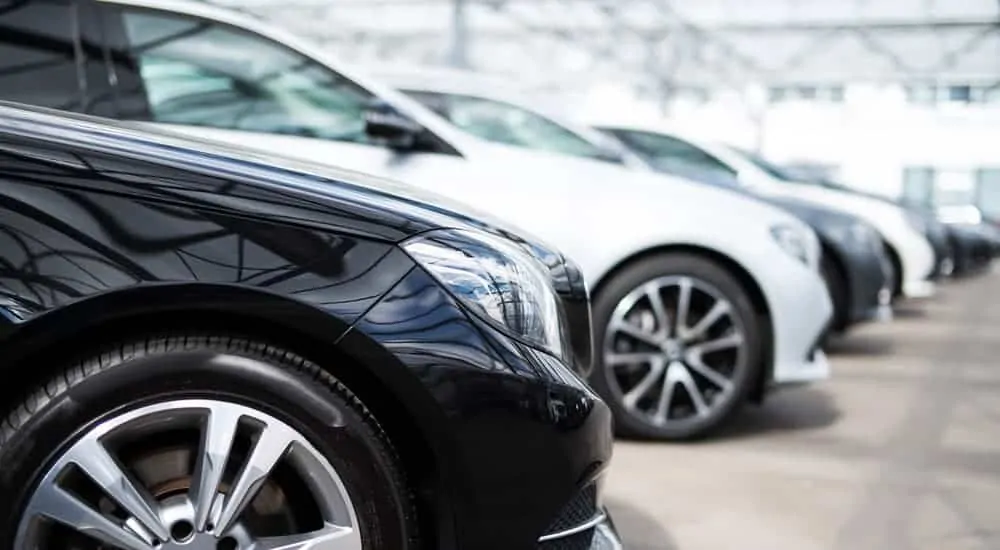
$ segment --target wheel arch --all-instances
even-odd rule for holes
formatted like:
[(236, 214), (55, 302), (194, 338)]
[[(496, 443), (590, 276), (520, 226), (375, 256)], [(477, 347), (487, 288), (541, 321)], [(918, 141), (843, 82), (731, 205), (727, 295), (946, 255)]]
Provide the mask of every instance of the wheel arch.
[(845, 304), (834, 304), (834, 307), (845, 307), (846, 310), (840, 322), (847, 324), (850, 322), (850, 310), (853, 303), (855, 292), (850, 278), (848, 275), (848, 269), (841, 252), (826, 239), (821, 236), (820, 241), (822, 257), (821, 261), (829, 261), (833, 267), (843, 286)]
[(347, 386), (373, 414), (400, 455), (402, 466), (421, 507), (421, 516), (422, 532), (430, 540), (450, 529), (451, 505), (434, 493), (449, 494), (439, 487), (452, 487), (447, 477), (449, 444), (437, 427), (446, 420), (423, 385), (393, 354), (343, 320), (306, 303), (259, 290), (235, 286), (185, 283), (134, 287), (90, 297), (20, 323), (10, 331), (3, 344), (5, 360), (0, 365), (0, 373), (21, 383), (4, 384), (0, 391), (0, 402), (11, 402), (33, 384), (40, 384), (82, 351), (144, 335), (171, 332), (219, 332), (257, 339), (293, 352), (323, 368)]
[(886, 240), (883, 239), (883, 245), (894, 271), (895, 279), (893, 282), (893, 296), (898, 297), (902, 295), (903, 289), (903, 283), (905, 280), (905, 274), (903, 270), (902, 260), (898, 252), (894, 246)]
[(733, 258), (715, 249), (693, 244), (670, 244), (648, 248), (636, 252), (622, 259), (600, 276), (591, 289), (591, 293), (596, 296), (602, 291), (605, 285), (622, 271), (637, 262), (656, 255), (685, 253), (700, 256), (715, 262), (735, 276), (748, 295), (762, 329), (764, 344), (762, 351), (763, 366), (760, 370), (760, 378), (748, 395), (755, 402), (761, 402), (766, 394), (768, 382), (773, 376), (774, 352), (774, 332), (771, 311), (764, 293), (757, 281), (745, 267)]

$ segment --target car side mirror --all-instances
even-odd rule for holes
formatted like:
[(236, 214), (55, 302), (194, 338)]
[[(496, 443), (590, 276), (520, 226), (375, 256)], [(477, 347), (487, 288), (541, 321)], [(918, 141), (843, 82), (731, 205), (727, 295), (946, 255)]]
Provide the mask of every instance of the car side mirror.
[(397, 150), (409, 150), (414, 148), (418, 137), (423, 130), (421, 126), (397, 110), (391, 105), (380, 100), (374, 100), (367, 108), (364, 115), (366, 135), (375, 142)]

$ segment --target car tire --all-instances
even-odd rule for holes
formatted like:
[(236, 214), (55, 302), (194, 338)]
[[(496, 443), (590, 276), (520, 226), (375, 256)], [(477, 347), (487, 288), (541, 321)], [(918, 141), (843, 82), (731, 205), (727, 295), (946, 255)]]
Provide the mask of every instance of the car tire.
[[(251, 339), (222, 335), (175, 334), (123, 342), (83, 356), (34, 389), (7, 415), (0, 432), (0, 508), (0, 540), (11, 541), (34, 535), (24, 518), (46, 516), (43, 506), (59, 491), (87, 494), (81, 487), (99, 488), (109, 474), (107, 464), (116, 464), (115, 480), (128, 479), (155, 503), (162, 525), (144, 530), (144, 536), (186, 537), (204, 546), (228, 536), (227, 548), (242, 550), (261, 536), (281, 536), (317, 528), (320, 536), (351, 536), (358, 549), (398, 550), (418, 547), (414, 504), (398, 459), (384, 431), (356, 396), (326, 371), (290, 351)], [(166, 524), (165, 513), (181, 514), (176, 492), (195, 503), (197, 480), (204, 481), (206, 499), (204, 531), (191, 530), (197, 518)], [(133, 501), (118, 499), (118, 512), (134, 510), (138, 513), (118, 515), (112, 526), (118, 530), (124, 517), (156, 523)], [(199, 460), (210, 434), (223, 434), (225, 454), (204, 453), (208, 460)], [(257, 508), (261, 499), (278, 502), (275, 491), (281, 491), (286, 509), (274, 508), (266, 518)], [(171, 476), (174, 493), (152, 486), (152, 479)], [(250, 505), (239, 505), (241, 482), (255, 496)], [(115, 502), (118, 496), (109, 489), (90, 504)], [(96, 459), (89, 456), (114, 457), (90, 469), (77, 465)], [(212, 465), (199, 469), (193, 464), (213, 464), (220, 477), (212, 478)], [(237, 457), (246, 464), (237, 475)], [(78, 478), (69, 479), (72, 465)]]
[(887, 265), (887, 279), (889, 287), (892, 291), (892, 300), (894, 302), (903, 297), (903, 277), (901, 260), (895, 249), (884, 241), (884, 248), (889, 261)]
[[(709, 258), (689, 253), (667, 253), (643, 258), (620, 270), (599, 288), (594, 298), (595, 368), (590, 378), (593, 387), (608, 403), (614, 414), (617, 433), (622, 436), (648, 439), (681, 441), (704, 437), (726, 423), (736, 412), (759, 381), (762, 362), (762, 333), (757, 315), (746, 289), (729, 270)], [(645, 341), (653, 333), (663, 333), (651, 303), (654, 295), (659, 297), (672, 335), (662, 342), (681, 339), (682, 343), (662, 343), (659, 353), (652, 340)], [(700, 355), (698, 368), (692, 367), (691, 353), (724, 339), (739, 340), (738, 346), (720, 349)], [(708, 336), (696, 334), (696, 330), (717, 305), (724, 303), (727, 313), (708, 327)], [(684, 286), (689, 286), (687, 335), (678, 328)], [(700, 413), (690, 383), (703, 393), (700, 399), (707, 410)], [(729, 387), (723, 390), (714, 374), (728, 380)], [(642, 341), (634, 338), (633, 329), (643, 330)], [(713, 376), (706, 376), (705, 365), (712, 369)], [(713, 358), (711, 366), (705, 359), (710, 353)], [(674, 418), (675, 406), (683, 413)], [(624, 319), (631, 327), (621, 327)], [(643, 361), (630, 362), (633, 356)], [(655, 382), (645, 382), (652, 375)]]
[(830, 257), (824, 254), (820, 266), (821, 274), (831, 299), (834, 310), (830, 333), (842, 333), (850, 326), (850, 307), (847, 283), (841, 270)]

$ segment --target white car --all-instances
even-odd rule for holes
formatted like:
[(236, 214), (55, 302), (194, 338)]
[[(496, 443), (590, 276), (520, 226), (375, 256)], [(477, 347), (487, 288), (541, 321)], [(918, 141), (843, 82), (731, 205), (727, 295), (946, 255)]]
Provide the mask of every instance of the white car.
[[(656, 163), (658, 155), (669, 159), (672, 164), (668, 172), (682, 173), (686, 169), (716, 170), (733, 175), (740, 184), (756, 193), (805, 200), (858, 216), (876, 228), (885, 242), (892, 264), (896, 295), (911, 298), (926, 298), (935, 294), (935, 284), (930, 280), (936, 261), (934, 249), (926, 237), (923, 219), (900, 206), (874, 198), (799, 181), (756, 154), (717, 142), (697, 139), (662, 126), (643, 124), (627, 124), (612, 122), (593, 124), (594, 128), (607, 133), (641, 155), (647, 163)], [(678, 158), (684, 158), (693, 165), (687, 168)]]
[(592, 381), (615, 411), (621, 430), (660, 439), (698, 436), (721, 424), (746, 400), (760, 398), (769, 386), (827, 378), (830, 367), (819, 345), (831, 316), (832, 304), (817, 269), (819, 249), (815, 233), (796, 218), (753, 199), (658, 175), (634, 172), (595, 160), (577, 159), (488, 142), (466, 133), (403, 94), (344, 68), (327, 54), (285, 32), (254, 19), (197, 1), (100, 1), (98, 5), (114, 14), (104, 26), (123, 29), (127, 44), (113, 55), (120, 118), (145, 120), (199, 136), (219, 139), (388, 177), (456, 199), (521, 227), (556, 245), (580, 266), (593, 289), (595, 333), (602, 347)]

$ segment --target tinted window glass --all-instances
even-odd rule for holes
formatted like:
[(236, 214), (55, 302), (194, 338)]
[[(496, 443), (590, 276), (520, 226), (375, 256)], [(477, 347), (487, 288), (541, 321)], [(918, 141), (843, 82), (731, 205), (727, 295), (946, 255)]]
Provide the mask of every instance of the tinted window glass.
[(600, 148), (572, 131), (541, 115), (508, 103), (470, 96), (407, 91), (406, 93), (444, 117), (457, 127), (471, 134), (488, 141), (576, 156), (599, 159), (607, 155)]
[(69, 1), (49, 0), (0, 0), (0, 98), (49, 107), (80, 110), (83, 105), (83, 81), (77, 71), (77, 49), (74, 40), (74, 8)]
[(327, 139), (358, 142), (366, 141), (364, 112), (371, 99), (370, 93), (315, 62), (288, 48), (243, 31), (207, 21), (143, 11), (125, 11), (123, 19), (131, 56), (135, 59), (148, 102), (148, 113), (134, 113), (153, 121), (239, 130), (299, 135)]
[(406, 94), (417, 101), (443, 118), (450, 120), (449, 101), (447, 95), (421, 91), (417, 92), (403, 90)]
[(729, 147), (729, 149), (744, 157), (758, 168), (772, 177), (782, 181), (798, 183), (800, 182), (805, 183), (787, 170), (765, 159), (760, 155), (741, 149), (734, 147)]
[(611, 130), (610, 133), (631, 149), (641, 156), (658, 171), (716, 184), (736, 185), (735, 171), (702, 150), (684, 141), (666, 135), (648, 132), (619, 130)]

